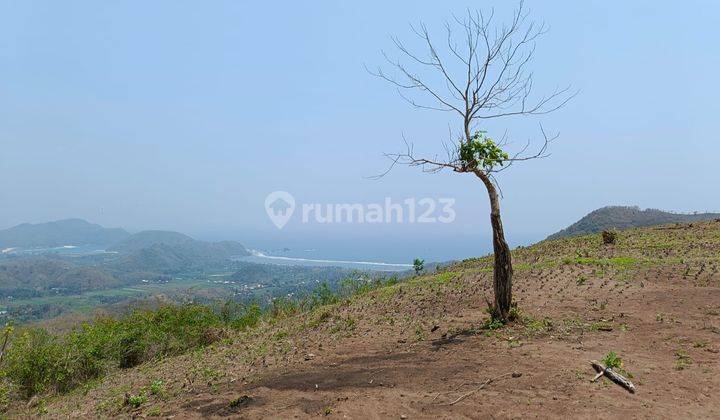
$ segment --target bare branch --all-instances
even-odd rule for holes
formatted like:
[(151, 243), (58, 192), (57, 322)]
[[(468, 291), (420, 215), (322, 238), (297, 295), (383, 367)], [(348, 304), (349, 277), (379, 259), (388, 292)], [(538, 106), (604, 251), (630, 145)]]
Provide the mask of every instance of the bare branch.
[[(530, 140), (499, 167), (479, 168), (474, 164), (460, 161), (460, 144), (470, 142), (481, 121), (505, 117), (542, 115), (560, 109), (579, 93), (568, 87), (555, 89), (549, 95), (533, 96), (533, 73), (526, 71), (534, 56), (536, 41), (549, 30), (546, 24), (528, 21), (529, 14), (521, 0), (507, 25), (493, 25), (494, 9), (487, 13), (468, 10), (464, 16), (452, 15), (452, 21), (446, 22), (442, 50), (434, 41), (425, 23), (409, 26), (424, 46), (425, 54), (418, 54), (397, 38), (391, 38), (401, 58), (391, 58), (383, 51), (383, 56), (396, 75), (388, 75), (380, 68), (368, 72), (394, 85), (401, 98), (415, 108), (458, 113), (462, 121), (462, 134), (458, 141), (442, 142), (446, 159), (414, 157), (413, 148), (404, 138), (407, 150), (403, 153), (385, 154), (391, 161), (390, 169), (375, 178), (383, 177), (397, 164), (422, 167), (424, 172), (436, 172), (447, 168), (457, 172), (472, 172), (499, 188), (493, 175), (511, 167), (514, 163), (546, 157), (548, 146), (557, 136), (549, 138), (541, 124), (542, 143), (535, 153), (527, 154), (531, 146)], [(508, 145), (508, 135), (506, 131), (497, 144), (502, 148)], [(432, 102), (419, 100), (416, 95), (423, 96)]]

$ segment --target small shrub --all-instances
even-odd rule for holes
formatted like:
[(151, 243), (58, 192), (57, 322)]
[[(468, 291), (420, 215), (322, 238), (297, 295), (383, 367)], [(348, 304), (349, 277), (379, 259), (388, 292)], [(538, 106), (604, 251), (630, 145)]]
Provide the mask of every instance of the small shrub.
[(613, 331), (614, 327), (612, 323), (611, 323), (607, 321), (600, 320), (602, 321), (595, 322), (590, 325), (590, 330), (593, 331), (601, 331), (608, 332)]
[(165, 388), (164, 385), (164, 381), (160, 380), (156, 380), (151, 383), (150, 387), (150, 391), (151, 395), (161, 396), (164, 395)]
[(500, 320), (499, 319), (489, 318), (485, 323), (483, 326), (483, 329), (490, 330), (496, 330), (501, 328), (504, 327), (504, 323)]
[(395, 275), (389, 278), (384, 282), (384, 286), (388, 287), (397, 284), (399, 281), (398, 277)]
[(606, 230), (602, 232), (602, 236), (603, 244), (606, 245), (616, 244), (617, 239), (618, 235), (616, 231), (610, 230)]
[(348, 332), (353, 331), (356, 327), (356, 320), (350, 316), (345, 317), (347, 318), (340, 318), (336, 320), (336, 325), (331, 328), (330, 333), (337, 333), (343, 331)]
[(144, 404), (148, 401), (148, 398), (142, 393), (138, 395), (132, 395), (127, 398), (127, 404), (133, 407), (133, 408), (137, 408)]
[(449, 282), (458, 276), (458, 273), (453, 271), (448, 271), (435, 275), (434, 280), (436, 283), (440, 284), (444, 284)]
[(229, 408), (234, 409), (236, 409), (247, 405), (252, 402), (252, 398), (247, 395), (243, 395), (239, 397), (234, 399), (228, 404)]
[(4, 376), (15, 386), (22, 397), (26, 398), (49, 391), (66, 392), (92, 379), (102, 376), (109, 366), (128, 368), (155, 358), (180, 354), (190, 349), (205, 346), (217, 340), (219, 336), (217, 332), (222, 325), (219, 316), (209, 307), (191, 304), (187, 305), (167, 305), (154, 309), (137, 310), (119, 318), (98, 318), (93, 322), (65, 334), (55, 335), (42, 328), (30, 328), (15, 333), (7, 350), (2, 369)]
[(683, 370), (693, 364), (693, 360), (685, 350), (677, 350), (675, 353), (676, 360), (675, 365), (675, 370)]
[(602, 360), (602, 361), (606, 368), (614, 368), (612, 369), (622, 368), (623, 363), (621, 358), (613, 351), (610, 351)]
[(521, 319), (523, 325), (524, 325), (526, 334), (533, 336), (537, 334), (548, 332), (554, 330), (554, 325), (551, 319), (547, 317), (540, 319), (536, 319), (530, 316), (523, 316)]
[(311, 292), (310, 303), (311, 307), (323, 306), (337, 303), (339, 300), (339, 296), (334, 292), (331, 289), (327, 283), (322, 283), (314, 289), (312, 293)]
[(421, 325), (418, 325), (415, 330), (415, 340), (419, 342), (423, 341), (427, 338), (426, 337), (425, 333)]
[(300, 306), (298, 302), (294, 300), (290, 299), (286, 297), (279, 297), (274, 299), (269, 309), (269, 313), (271, 317), (279, 319), (284, 318), (295, 315), (300, 312)]
[(317, 328), (323, 323), (330, 318), (332, 314), (332, 310), (325, 308), (320, 308), (312, 313), (311, 318), (307, 325), (311, 328)]
[(709, 342), (705, 340), (698, 340), (700, 341), (696, 341), (693, 345), (694, 348), (699, 348), (704, 349), (708, 347), (709, 346)]
[(223, 321), (235, 330), (243, 331), (256, 326), (262, 318), (263, 310), (257, 302), (253, 302), (249, 304), (241, 305), (236, 303), (232, 306), (232, 310), (225, 314)]
[(28, 398), (38, 393), (45, 392), (55, 379), (64, 379), (59, 372), (59, 368), (63, 354), (62, 347), (53, 336), (43, 329), (33, 328), (22, 332), (14, 339), (5, 356), (3, 370), (6, 377), (15, 385), (22, 396)]

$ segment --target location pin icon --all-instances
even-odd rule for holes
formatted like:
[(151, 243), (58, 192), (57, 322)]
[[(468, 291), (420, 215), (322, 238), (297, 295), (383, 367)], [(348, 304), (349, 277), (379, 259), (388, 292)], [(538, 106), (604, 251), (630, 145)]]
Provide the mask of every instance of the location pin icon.
[(265, 202), (265, 209), (270, 219), (278, 229), (282, 229), (289, 221), (295, 209), (295, 199), (291, 194), (285, 191), (274, 191), (267, 196)]

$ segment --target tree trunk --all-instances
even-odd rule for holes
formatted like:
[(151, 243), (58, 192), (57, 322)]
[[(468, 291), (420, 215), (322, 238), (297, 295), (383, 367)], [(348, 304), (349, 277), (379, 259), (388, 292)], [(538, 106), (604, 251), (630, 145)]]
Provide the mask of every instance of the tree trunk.
[(493, 276), (494, 298), (493, 317), (504, 322), (508, 320), (512, 302), (512, 277), (513, 273), (510, 249), (505, 239), (503, 227), (500, 212), (499, 197), (496, 189), (492, 182), (485, 174), (480, 171), (475, 171), (476, 175), (482, 180), (486, 187), (489, 196), (491, 208), (491, 213), (490, 217), (493, 234), (494, 265)]

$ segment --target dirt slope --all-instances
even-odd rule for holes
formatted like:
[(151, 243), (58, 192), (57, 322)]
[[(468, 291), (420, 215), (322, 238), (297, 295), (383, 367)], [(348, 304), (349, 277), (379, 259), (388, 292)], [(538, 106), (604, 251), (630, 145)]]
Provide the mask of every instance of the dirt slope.
[[(116, 373), (78, 392), (32, 404), (17, 415), (44, 413), (53, 417), (134, 417), (157, 416), (181, 418), (221, 417), (256, 418), (502, 418), (566, 416), (576, 418), (720, 418), (720, 363), (720, 221), (624, 231), (615, 246), (602, 246), (598, 235), (543, 242), (514, 252), (516, 271), (515, 291), (523, 319), (514, 325), (493, 329), (486, 326), (485, 299), (490, 297), (491, 268), (488, 258), (467, 261), (443, 271), (361, 295), (346, 302), (288, 318), (241, 336), (231, 336), (209, 349)], [(599, 359), (612, 350), (621, 357), (639, 392), (633, 396), (605, 379), (593, 384), (589, 359)], [(126, 403), (126, 394), (148, 396), (137, 409)], [(158, 392), (150, 392), (152, 382), (163, 381)]]

